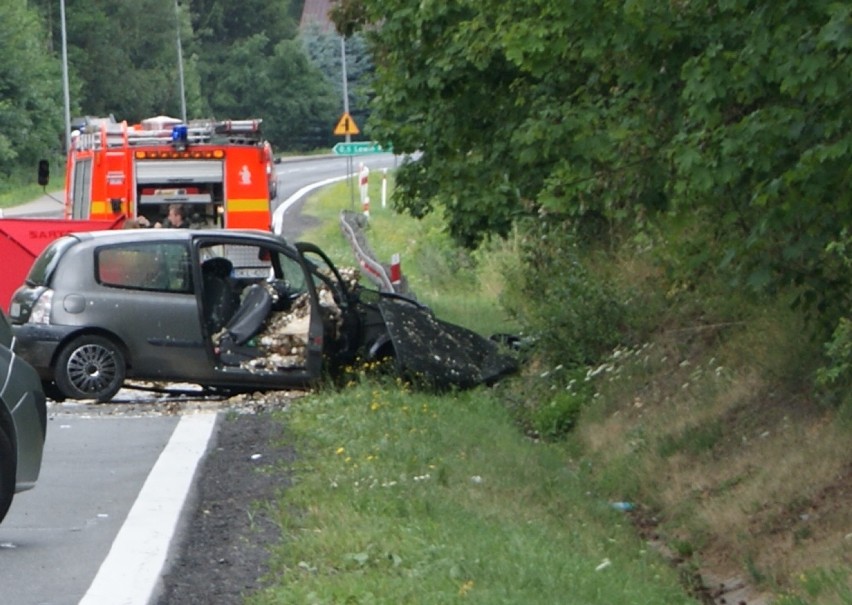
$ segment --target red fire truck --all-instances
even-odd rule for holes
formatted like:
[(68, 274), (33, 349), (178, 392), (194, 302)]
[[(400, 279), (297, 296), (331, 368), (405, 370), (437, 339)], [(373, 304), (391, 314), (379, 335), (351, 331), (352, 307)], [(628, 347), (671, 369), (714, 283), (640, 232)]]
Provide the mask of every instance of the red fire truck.
[(72, 135), (66, 170), (66, 219), (110, 220), (122, 216), (129, 218), (145, 216), (152, 224), (166, 217), (169, 204), (179, 203), (187, 205), (191, 224), (228, 228), (254, 228), (267, 230), (271, 228), (271, 200), (275, 197), (277, 183), (271, 145), (261, 137), (260, 120), (194, 120), (186, 124), (175, 118), (159, 115), (132, 126), (111, 118), (87, 118)]

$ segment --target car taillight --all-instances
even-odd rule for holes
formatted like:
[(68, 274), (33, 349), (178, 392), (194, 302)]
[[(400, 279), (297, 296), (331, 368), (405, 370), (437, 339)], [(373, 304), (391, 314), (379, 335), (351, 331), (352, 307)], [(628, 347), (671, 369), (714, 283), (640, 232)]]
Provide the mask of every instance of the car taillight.
[(35, 302), (32, 307), (29, 319), (29, 323), (50, 324), (50, 316), (54, 291), (51, 289), (46, 289)]

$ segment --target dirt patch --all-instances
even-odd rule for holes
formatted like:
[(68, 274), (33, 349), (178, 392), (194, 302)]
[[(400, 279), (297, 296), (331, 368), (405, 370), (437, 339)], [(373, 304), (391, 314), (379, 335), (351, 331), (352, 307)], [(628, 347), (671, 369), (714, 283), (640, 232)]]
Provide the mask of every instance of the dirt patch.
[(253, 413), (226, 412), (220, 421), (216, 441), (204, 462), (198, 479), (196, 504), (175, 558), (163, 580), (163, 589), (157, 605), (226, 605), (242, 603), (245, 596), (261, 587), (261, 579), (266, 572), (270, 548), (280, 542), (280, 530), (273, 517), (274, 507), (270, 507), (277, 494), (291, 483), (286, 469), (294, 458), (294, 450), (287, 442), (283, 426), (271, 418), (270, 412), (265, 410)]
[(658, 532), (658, 520), (654, 513), (640, 506), (628, 514), (638, 534), (674, 568), (678, 570), (682, 585), (689, 594), (705, 605), (769, 605), (769, 596), (759, 590), (736, 569), (729, 573), (721, 572), (721, 568), (714, 568), (706, 566), (697, 566), (690, 558), (676, 552), (663, 540)]

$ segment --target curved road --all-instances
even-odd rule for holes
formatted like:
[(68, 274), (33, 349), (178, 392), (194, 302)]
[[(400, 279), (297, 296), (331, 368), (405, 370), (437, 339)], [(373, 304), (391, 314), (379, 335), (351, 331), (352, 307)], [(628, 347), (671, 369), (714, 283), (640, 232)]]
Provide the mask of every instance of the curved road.
[(399, 163), (399, 157), (388, 153), (352, 158), (340, 157), (302, 158), (284, 161), (276, 166), (279, 183), (278, 190), (279, 194), (273, 212), (273, 230), (291, 241), (299, 237), (298, 231), (292, 230), (283, 217), (287, 214), (300, 211), (301, 206), (310, 192), (321, 187), (350, 178), (350, 203), (354, 204), (357, 187), (357, 172), (361, 163), (367, 166), (373, 176), (380, 170), (395, 168)]

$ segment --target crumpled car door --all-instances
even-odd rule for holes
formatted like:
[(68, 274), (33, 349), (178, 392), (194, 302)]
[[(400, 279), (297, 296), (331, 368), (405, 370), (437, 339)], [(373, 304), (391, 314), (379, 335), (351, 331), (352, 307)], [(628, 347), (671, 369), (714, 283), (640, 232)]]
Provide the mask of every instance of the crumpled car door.
[(440, 320), (426, 307), (403, 297), (384, 294), (377, 303), (393, 343), (397, 369), (406, 379), (438, 389), (453, 388), (469, 388), (482, 384), (489, 385), (518, 369), (517, 359), (499, 347), (497, 343), (461, 326)]

